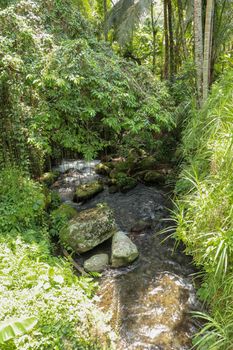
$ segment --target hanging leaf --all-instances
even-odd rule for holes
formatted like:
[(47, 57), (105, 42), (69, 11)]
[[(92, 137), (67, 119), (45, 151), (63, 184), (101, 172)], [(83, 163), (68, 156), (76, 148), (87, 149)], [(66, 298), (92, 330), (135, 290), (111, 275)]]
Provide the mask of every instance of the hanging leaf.
[(38, 321), (35, 317), (29, 317), (27, 318), (15, 320), (8, 320), (0, 324), (0, 344), (2, 344), (7, 341), (11, 339), (14, 339), (15, 337), (23, 335), (30, 331), (34, 328)]

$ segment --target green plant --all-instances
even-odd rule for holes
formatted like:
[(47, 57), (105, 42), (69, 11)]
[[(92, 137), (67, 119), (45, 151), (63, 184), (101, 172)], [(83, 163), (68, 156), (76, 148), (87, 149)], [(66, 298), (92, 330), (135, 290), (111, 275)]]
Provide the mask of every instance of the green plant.
[(215, 85), (208, 102), (200, 113), (194, 113), (183, 134), (183, 143), (185, 163), (177, 185), (178, 198), (174, 218), (177, 228), (174, 236), (186, 244), (185, 252), (193, 256), (195, 264), (201, 269), (202, 285), (199, 291), (199, 296), (209, 306), (210, 316), (200, 313), (195, 316), (204, 319), (205, 324), (195, 339), (195, 348), (200, 349), (216, 349), (220, 350), (231, 349), (233, 336), (232, 307), (233, 303), (232, 292), (233, 281), (232, 277), (233, 255), (233, 144), (233, 114), (232, 71), (230, 70), (220, 82)]
[(28, 317), (28, 318), (13, 320), (7, 320), (0, 324), (0, 344), (2, 344), (6, 342), (19, 336), (25, 335), (27, 333), (35, 327), (38, 321), (35, 317)]
[(0, 209), (1, 213), (0, 232), (0, 320), (2, 327), (0, 331), (0, 339), (4, 340), (1, 345), (1, 350), (34, 350), (39, 349), (43, 350), (88, 349), (98, 349), (102, 346), (109, 347), (113, 340), (111, 329), (108, 325), (106, 316), (94, 305), (92, 298), (97, 287), (96, 283), (89, 277), (77, 277), (73, 272), (69, 261), (62, 258), (53, 256), (45, 217), (43, 201), (44, 197), (42, 188), (26, 176), (23, 172), (16, 168), (0, 171)]

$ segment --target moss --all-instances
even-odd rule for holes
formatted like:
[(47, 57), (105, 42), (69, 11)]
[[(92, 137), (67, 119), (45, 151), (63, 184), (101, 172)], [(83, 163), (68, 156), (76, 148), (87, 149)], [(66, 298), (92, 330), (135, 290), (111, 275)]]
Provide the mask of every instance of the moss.
[(60, 207), (52, 212), (52, 214), (54, 217), (57, 216), (64, 217), (68, 219), (69, 220), (73, 218), (77, 215), (77, 210), (68, 204), (64, 203), (60, 206)]
[(151, 170), (153, 170), (155, 167), (157, 163), (156, 159), (152, 156), (147, 156), (149, 157), (146, 157), (141, 160), (137, 163), (136, 168), (138, 171)]
[(134, 164), (134, 158), (129, 158), (124, 161), (118, 162), (115, 164), (115, 168), (117, 172), (121, 172), (126, 173), (130, 172), (130, 171), (132, 168)]
[(39, 179), (39, 180), (41, 183), (46, 185), (47, 186), (51, 186), (59, 176), (59, 172), (47, 172), (43, 174)]
[(77, 188), (74, 197), (74, 201), (79, 202), (85, 201), (93, 197), (97, 194), (103, 191), (104, 188), (102, 183), (101, 183), (97, 181), (95, 182), (89, 183), (81, 185)]
[(96, 207), (79, 212), (75, 218), (71, 220), (59, 231), (59, 235), (61, 243), (66, 247), (68, 246), (78, 253), (82, 253), (92, 249), (93, 248), (108, 239), (113, 235), (116, 230), (116, 225), (113, 212), (106, 204), (101, 204)]
[(115, 177), (112, 181), (112, 185), (117, 187), (119, 191), (126, 192), (129, 190), (133, 188), (137, 185), (137, 181), (133, 178), (128, 176), (124, 173), (120, 173), (122, 172), (118, 173), (117, 173)]
[(107, 164), (109, 163), (99, 163), (95, 168), (95, 172), (100, 175), (105, 175), (105, 176), (110, 174), (111, 170), (111, 169)]
[(148, 184), (161, 184), (165, 182), (165, 176), (157, 171), (154, 170), (150, 171), (146, 172), (146, 173), (144, 177), (144, 182)]

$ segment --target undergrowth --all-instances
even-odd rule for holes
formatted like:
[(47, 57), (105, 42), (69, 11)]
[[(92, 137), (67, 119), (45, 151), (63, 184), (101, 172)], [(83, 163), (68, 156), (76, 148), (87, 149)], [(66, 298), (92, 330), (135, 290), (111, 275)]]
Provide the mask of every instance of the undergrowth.
[(14, 337), (6, 334), (7, 341), (0, 344), (0, 350), (37, 350), (100, 349), (109, 348), (112, 342), (111, 336), (113, 335), (110, 328), (107, 324), (107, 318), (95, 307), (92, 299), (95, 293), (96, 285), (90, 277), (77, 277), (73, 272), (69, 262), (52, 254), (52, 246), (49, 240), (47, 224), (44, 213), (45, 199), (42, 188), (17, 169), (13, 168), (0, 171), (0, 333), (3, 333), (4, 325), (17, 320), (32, 318), (37, 322), (31, 331)]
[(200, 112), (194, 113), (183, 134), (183, 145), (184, 165), (176, 189), (178, 197), (174, 219), (177, 225), (177, 229), (175, 235), (178, 240), (182, 240), (186, 246), (186, 253), (192, 255), (195, 263), (201, 270), (203, 282), (198, 294), (209, 309), (210, 316), (201, 313), (196, 315), (204, 320), (205, 324), (195, 339), (195, 348), (201, 350), (232, 350), (233, 336), (233, 279), (232, 275), (233, 269), (233, 93), (232, 82), (233, 74), (231, 70), (223, 79), (214, 86), (208, 102)]

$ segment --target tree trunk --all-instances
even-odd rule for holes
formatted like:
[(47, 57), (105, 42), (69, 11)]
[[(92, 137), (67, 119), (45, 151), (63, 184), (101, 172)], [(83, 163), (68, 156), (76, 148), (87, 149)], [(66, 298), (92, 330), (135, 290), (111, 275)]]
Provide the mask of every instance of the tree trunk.
[(203, 66), (203, 41), (202, 20), (202, 0), (194, 0), (194, 29), (195, 51), (195, 56), (196, 74), (197, 94), (197, 98), (198, 106), (201, 107), (202, 103), (202, 88)]
[(207, 1), (206, 12), (205, 27), (204, 46), (204, 51), (203, 72), (203, 102), (205, 102), (208, 96), (210, 80), (211, 63), (212, 59), (212, 40), (213, 28), (214, 6), (214, 0), (209, 0)]
[(169, 71), (169, 45), (168, 28), (168, 18), (167, 14), (168, 10), (167, 1), (169, 0), (164, 0), (164, 32), (165, 42), (164, 59), (164, 79), (168, 79)]
[(169, 36), (169, 54), (170, 58), (169, 62), (170, 74), (169, 73), (170, 77), (171, 80), (175, 72), (174, 55), (174, 42), (173, 33), (172, 16), (172, 5), (171, 0), (168, 0), (167, 2), (167, 6), (168, 12), (167, 10), (168, 18)]
[(178, 0), (177, 3), (178, 11), (178, 15), (180, 30), (180, 39), (182, 46), (184, 58), (186, 59), (188, 55), (186, 44), (185, 33), (184, 22), (183, 11), (183, 7), (182, 0)]
[(154, 4), (153, 0), (151, 0), (151, 17), (152, 33), (152, 39), (153, 37), (152, 42), (153, 51), (152, 53), (153, 57), (152, 68), (152, 72), (155, 73), (156, 50), (156, 31), (155, 27), (154, 12)]
[[(104, 20), (104, 26), (105, 26), (107, 15), (107, 0), (103, 0), (103, 4)], [(104, 28), (104, 36), (106, 42), (108, 39), (108, 33)]]

